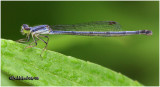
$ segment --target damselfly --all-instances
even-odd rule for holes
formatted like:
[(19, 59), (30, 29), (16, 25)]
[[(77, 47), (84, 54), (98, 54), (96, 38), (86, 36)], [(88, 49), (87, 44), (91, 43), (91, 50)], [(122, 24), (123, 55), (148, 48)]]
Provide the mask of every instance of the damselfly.
[[(74, 35), (91, 36), (102, 36), (106, 37), (113, 36), (118, 36), (133, 35), (137, 34), (139, 35), (143, 34), (144, 35), (152, 35), (152, 31), (148, 30), (144, 30), (130, 31), (121, 31), (121, 28), (119, 23), (112, 21), (95, 21), (97, 22), (92, 22), (79, 24), (71, 25), (55, 25), (51, 26), (45, 25), (41, 25), (32, 27), (28, 27), (30, 26), (26, 24), (23, 24), (21, 28), (21, 32), (23, 35), (26, 34), (26, 37), (27, 38), (18, 40), (18, 42), (27, 42), (31, 39), (30, 38), (31, 35), (34, 41), (28, 46), (25, 48), (28, 48), (32, 47), (37, 46), (37, 41), (38, 40), (40, 40), (44, 42), (46, 45), (43, 49), (40, 55), (41, 56), (44, 51), (47, 47), (48, 43), (49, 39), (49, 37), (44, 35), (45, 34), (57, 34), (70, 35)], [(45, 41), (39, 37), (44, 37), (48, 39), (47, 41)], [(34, 43), (36, 44), (34, 45), (30, 45)], [(36, 40), (35, 38), (37, 38), (38, 39)]]

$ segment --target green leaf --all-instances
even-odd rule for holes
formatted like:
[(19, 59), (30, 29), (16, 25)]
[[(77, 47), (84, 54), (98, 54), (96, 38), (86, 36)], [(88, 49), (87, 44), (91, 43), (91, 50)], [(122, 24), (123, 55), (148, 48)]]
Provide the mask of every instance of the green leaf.
[[(9, 40), (1, 39), (1, 61), (2, 71), (8, 74), (8, 79), (10, 75), (11, 76), (17, 77), (15, 76), (31, 77), (39, 77), (39, 80), (12, 80), (15, 82), (23, 83), (31, 85), (40, 86), (57, 86), (55, 85), (62, 86), (112, 86), (135, 86), (142, 85), (136, 81), (134, 81), (127, 77), (121, 74), (111, 70), (99, 65), (86, 61), (81, 60), (70, 56), (66, 56), (62, 54), (52, 51), (48, 51), (50, 50), (45, 51), (43, 55), (43, 60), (40, 56), (42, 49), (34, 47), (32, 48), (24, 49), (27, 45), (19, 43)], [(2, 78), (2, 84), (2, 85), (6, 85), (3, 81), (7, 81)]]

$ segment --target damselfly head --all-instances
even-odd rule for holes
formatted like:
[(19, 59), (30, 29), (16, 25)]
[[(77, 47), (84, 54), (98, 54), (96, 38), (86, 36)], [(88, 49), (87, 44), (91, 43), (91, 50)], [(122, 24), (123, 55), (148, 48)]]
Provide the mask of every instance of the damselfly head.
[(23, 24), (21, 27), (21, 32), (24, 36), (24, 34), (28, 34), (30, 32), (30, 28), (27, 24)]

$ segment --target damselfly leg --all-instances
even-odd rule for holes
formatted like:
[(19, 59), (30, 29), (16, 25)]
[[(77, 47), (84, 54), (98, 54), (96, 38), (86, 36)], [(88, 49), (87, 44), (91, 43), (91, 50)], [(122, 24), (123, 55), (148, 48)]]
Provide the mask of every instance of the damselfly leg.
[(31, 45), (24, 48), (30, 48), (36, 46), (37, 46), (37, 41), (35, 39), (34, 35), (32, 33), (32, 37), (34, 41), (35, 45)]
[(31, 45), (36, 42), (35, 41), (37, 42), (39, 39), (36, 40), (34, 41), (29, 44), (29, 46), (27, 46), (23, 49), (25, 50), (26, 48), (30, 48), (35, 46), (37, 45)]
[[(49, 37), (47, 36), (41, 35), (35, 35), (39, 40), (43, 41), (46, 45), (43, 49), (40, 55), (42, 58), (42, 54), (46, 49), (48, 45)], [(47, 42), (40, 38), (39, 37), (39, 36), (42, 37), (46, 37), (47, 38)]]
[(17, 40), (17, 42), (23, 42), (21, 43), (25, 42), (29, 42), (30, 38), (30, 36), (28, 36), (25, 38)]

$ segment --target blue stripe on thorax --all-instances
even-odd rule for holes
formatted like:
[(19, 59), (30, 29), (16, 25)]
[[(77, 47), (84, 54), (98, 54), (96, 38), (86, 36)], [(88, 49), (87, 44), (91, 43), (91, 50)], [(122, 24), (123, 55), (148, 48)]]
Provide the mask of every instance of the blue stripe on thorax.
[(31, 27), (31, 31), (34, 32), (38, 31), (39, 30), (43, 30), (47, 29), (47, 25), (38, 25), (40, 26)]

